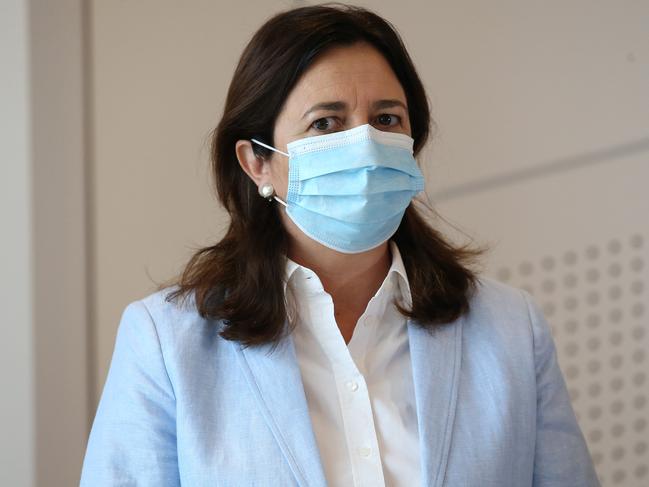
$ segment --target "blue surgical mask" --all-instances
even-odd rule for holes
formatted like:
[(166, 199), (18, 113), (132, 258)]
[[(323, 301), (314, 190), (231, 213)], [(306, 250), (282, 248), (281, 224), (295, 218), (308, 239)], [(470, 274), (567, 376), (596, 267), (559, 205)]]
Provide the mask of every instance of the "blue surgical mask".
[(390, 238), (396, 231), (408, 206), (415, 195), (424, 189), (424, 179), (413, 156), (413, 139), (405, 134), (381, 131), (366, 123), (348, 130), (296, 140), (287, 144), (288, 154), (254, 139), (251, 141), (289, 157), (288, 189), (285, 203), (276, 197), (286, 208), (287, 215), (310, 238), (332, 249), (345, 253), (359, 253), (375, 248)]

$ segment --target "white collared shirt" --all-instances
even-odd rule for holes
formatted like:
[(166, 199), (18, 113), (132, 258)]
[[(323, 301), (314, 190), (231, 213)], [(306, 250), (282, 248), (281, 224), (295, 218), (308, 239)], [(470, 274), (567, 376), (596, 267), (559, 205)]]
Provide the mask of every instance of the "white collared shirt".
[[(328, 485), (336, 487), (420, 486), (420, 449), (406, 319), (393, 304), (394, 298), (409, 307), (411, 301), (409, 284), (399, 251), (395, 243), (390, 241), (392, 264), (384, 281), (355, 326), (351, 341), (347, 345), (335, 321), (332, 297), (324, 290), (317, 274), (287, 258), (285, 289), (290, 319), (296, 321), (293, 337), (311, 419)], [(291, 317), (291, 308), (297, 312)]]

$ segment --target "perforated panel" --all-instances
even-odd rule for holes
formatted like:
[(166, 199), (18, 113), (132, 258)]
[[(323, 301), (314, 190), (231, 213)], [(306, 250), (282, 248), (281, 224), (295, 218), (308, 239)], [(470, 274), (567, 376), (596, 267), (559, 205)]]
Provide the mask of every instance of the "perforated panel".
[(546, 255), (534, 260), (525, 260), (512, 267), (500, 267), (495, 276), (500, 280), (527, 290), (541, 306), (550, 325), (557, 347), (560, 365), (564, 373), (574, 408), (587, 440), (602, 485), (649, 486), (649, 388), (647, 351), (649, 347), (647, 305), (646, 250), (649, 243), (646, 235), (637, 233), (627, 237), (592, 243), (582, 248), (568, 249), (560, 255)]

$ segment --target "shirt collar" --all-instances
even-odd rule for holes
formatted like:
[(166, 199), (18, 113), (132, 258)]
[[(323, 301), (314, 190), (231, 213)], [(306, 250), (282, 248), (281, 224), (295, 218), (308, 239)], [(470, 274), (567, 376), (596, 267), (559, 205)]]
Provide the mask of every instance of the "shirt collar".
[(405, 307), (410, 308), (412, 305), (412, 301), (411, 292), (406, 270), (399, 250), (397, 244), (391, 240), (389, 241), (392, 258), (392, 263), (388, 272), (388, 276), (394, 271), (399, 277), (399, 287)]
[[(398, 247), (394, 241), (390, 239), (389, 244), (392, 261), (385, 280), (392, 278), (392, 274), (397, 274), (398, 286), (405, 308), (410, 308), (412, 304), (412, 300), (409, 282), (403, 261)], [(285, 294), (287, 284), (298, 269), (306, 269), (306, 268), (287, 257), (285, 271), (284, 288)]]

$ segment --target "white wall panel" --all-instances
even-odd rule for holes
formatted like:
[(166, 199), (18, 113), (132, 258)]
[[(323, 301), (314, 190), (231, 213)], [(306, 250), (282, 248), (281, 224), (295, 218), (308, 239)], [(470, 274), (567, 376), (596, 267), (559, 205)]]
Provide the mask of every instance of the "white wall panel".
[(18, 0), (0, 3), (0, 58), (4, 73), (0, 77), (0, 197), (0, 221), (2, 226), (0, 246), (0, 305), (4, 313), (0, 325), (0, 386), (4, 392), (0, 406), (2, 421), (2, 434), (0, 441), (0, 484), (32, 487), (34, 479), (35, 457), (34, 393), (35, 371), (33, 345), (33, 264), (32, 260), (33, 234), (31, 223), (32, 199), (31, 176), (32, 178), (29, 85), (30, 81), (29, 54), (28, 13), (26, 2)]

